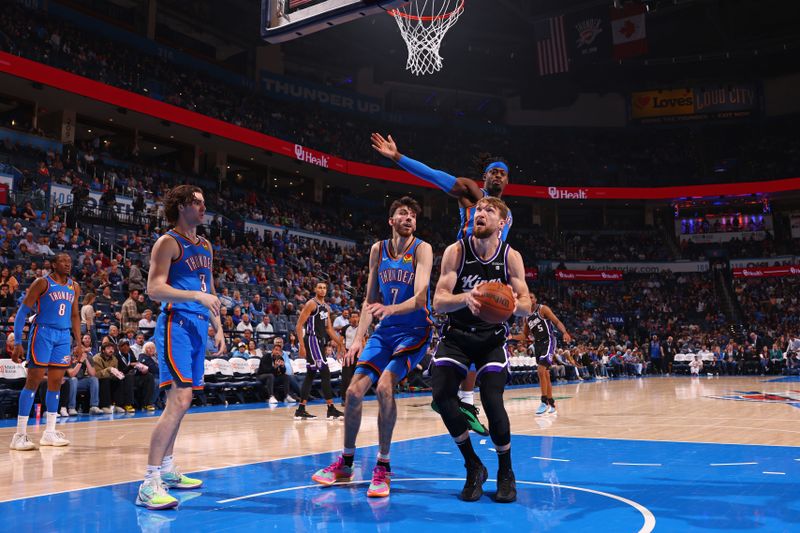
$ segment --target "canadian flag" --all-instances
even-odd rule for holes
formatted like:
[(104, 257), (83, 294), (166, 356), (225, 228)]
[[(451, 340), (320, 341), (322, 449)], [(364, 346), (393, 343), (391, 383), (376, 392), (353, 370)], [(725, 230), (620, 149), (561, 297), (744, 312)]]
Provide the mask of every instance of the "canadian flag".
[(646, 36), (645, 11), (644, 5), (637, 3), (629, 3), (624, 5), (622, 9), (611, 9), (611, 20), (613, 44), (613, 57), (618, 60), (642, 55), (648, 53), (648, 48)]

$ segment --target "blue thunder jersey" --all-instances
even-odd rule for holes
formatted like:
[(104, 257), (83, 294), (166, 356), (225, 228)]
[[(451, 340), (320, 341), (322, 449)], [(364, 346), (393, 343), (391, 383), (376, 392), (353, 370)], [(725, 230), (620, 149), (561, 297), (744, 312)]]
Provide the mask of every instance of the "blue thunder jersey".
[[(398, 304), (414, 296), (414, 289), (416, 269), (416, 251), (422, 240), (415, 238), (407, 249), (395, 257), (389, 251), (390, 241), (386, 240), (381, 242), (381, 258), (377, 273), (379, 287), (383, 300), (384, 305)], [(428, 289), (427, 300), (424, 308), (402, 315), (394, 315), (384, 319), (380, 322), (379, 327), (389, 327), (422, 328), (430, 326), (432, 322), (430, 318), (430, 293)]]
[[(180, 257), (173, 261), (169, 270), (167, 284), (176, 289), (211, 293), (212, 265), (212, 256), (211, 247), (208, 241), (201, 237), (194, 243), (173, 229), (165, 234), (175, 239), (180, 247), (181, 253)], [(183, 302), (171, 303), (163, 302), (161, 310), (174, 311), (181, 311), (204, 316), (208, 316), (208, 309), (200, 303), (192, 302)]]
[(48, 282), (48, 289), (41, 295), (37, 301), (36, 310), (36, 315), (34, 319), (34, 324), (47, 326), (58, 329), (70, 329), (72, 308), (75, 298), (75, 293), (73, 281), (69, 277), (64, 285), (59, 284), (51, 275), (44, 279)]
[[(461, 223), (457, 237), (458, 240), (462, 240), (466, 237), (471, 237), (473, 233), (474, 221), (476, 207), (474, 205), (466, 209), (464, 206), (459, 206)], [(506, 223), (500, 235), (500, 239), (505, 242), (508, 234), (513, 222), (513, 218), (510, 209), (506, 219)], [(490, 195), (486, 189), (481, 189), (484, 198)]]

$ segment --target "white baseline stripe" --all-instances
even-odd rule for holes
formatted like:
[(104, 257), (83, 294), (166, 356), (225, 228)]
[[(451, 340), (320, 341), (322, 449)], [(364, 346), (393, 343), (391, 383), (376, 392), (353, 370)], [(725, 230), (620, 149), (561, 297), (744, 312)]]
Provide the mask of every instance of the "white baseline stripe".
[(737, 463), (712, 463), (708, 466), (716, 467), (717, 466), (730, 466), (751, 465), (756, 465), (759, 463), (755, 462), (741, 462)]
[(562, 459), (545, 457), (533, 456), (532, 459), (536, 459), (549, 461), (564, 462), (570, 462), (570, 460), (568, 459)]
[(616, 462), (612, 462), (612, 465), (625, 466), (657, 466), (659, 467), (663, 465), (659, 463), (636, 463)]
[(786, 475), (786, 473), (784, 472), (778, 472), (768, 471), (764, 471), (763, 474), (772, 475)]

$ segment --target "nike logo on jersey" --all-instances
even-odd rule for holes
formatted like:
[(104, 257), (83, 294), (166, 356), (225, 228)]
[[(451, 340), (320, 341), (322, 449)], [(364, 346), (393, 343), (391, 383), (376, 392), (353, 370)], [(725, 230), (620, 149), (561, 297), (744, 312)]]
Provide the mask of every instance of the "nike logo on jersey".
[(477, 263), (477, 260), (473, 260), (469, 261), (465, 261), (465, 264), (472, 264)]
[(192, 245), (183, 245), (184, 248), (188, 248)]

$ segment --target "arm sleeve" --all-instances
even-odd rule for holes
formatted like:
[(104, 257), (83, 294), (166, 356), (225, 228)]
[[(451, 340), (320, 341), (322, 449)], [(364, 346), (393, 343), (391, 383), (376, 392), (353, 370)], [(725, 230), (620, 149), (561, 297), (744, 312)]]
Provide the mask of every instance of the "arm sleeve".
[(20, 306), (17, 312), (14, 323), (14, 333), (15, 345), (22, 345), (23, 343), (22, 339), (23, 335), (23, 331), (26, 320), (32, 309), (23, 303)]
[(426, 181), (435, 185), (448, 194), (453, 188), (456, 183), (456, 177), (439, 170), (433, 169), (422, 163), (403, 155), (398, 162), (399, 166), (408, 172)]

